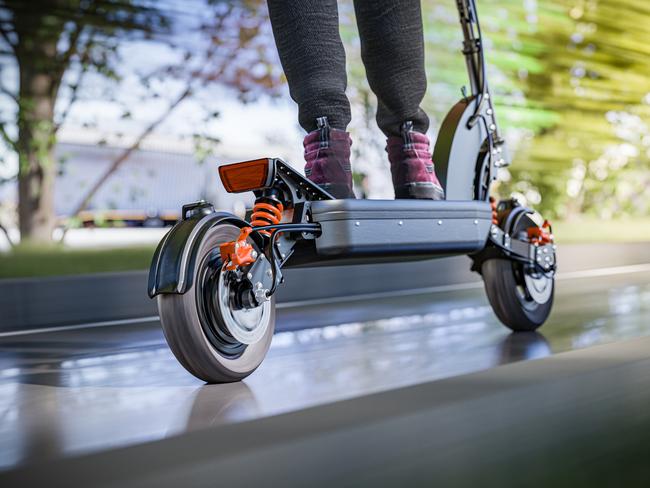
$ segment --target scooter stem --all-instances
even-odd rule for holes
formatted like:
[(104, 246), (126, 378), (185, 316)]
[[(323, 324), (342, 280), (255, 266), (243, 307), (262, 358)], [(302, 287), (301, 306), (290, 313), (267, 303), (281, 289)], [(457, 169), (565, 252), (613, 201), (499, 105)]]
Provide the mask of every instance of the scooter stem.
[(465, 57), (472, 95), (477, 98), (478, 102), (475, 113), (468, 121), (468, 128), (473, 128), (481, 119), (485, 121), (486, 129), (490, 134), (492, 157), (496, 158), (494, 163), (497, 168), (510, 165), (509, 157), (503, 146), (505, 141), (500, 132), (488, 85), (481, 30), (475, 0), (457, 0), (456, 3), (464, 39), (462, 51)]

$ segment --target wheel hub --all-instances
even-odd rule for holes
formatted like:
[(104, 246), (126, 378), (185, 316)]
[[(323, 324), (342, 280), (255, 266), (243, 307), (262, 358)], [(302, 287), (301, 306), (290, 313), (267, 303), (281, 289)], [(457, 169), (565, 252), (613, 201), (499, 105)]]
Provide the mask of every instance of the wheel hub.
[(531, 298), (536, 302), (540, 304), (544, 304), (550, 299), (553, 288), (553, 280), (541, 274), (537, 277), (530, 273), (524, 273), (524, 280), (527, 291)]
[(232, 299), (233, 294), (231, 289), (232, 285), (232, 281), (229, 277), (230, 273), (224, 269), (219, 275), (219, 280), (217, 288), (217, 294), (218, 310), (220, 311), (223, 321), (228, 333), (239, 342), (243, 344), (252, 344), (257, 342), (263, 337), (269, 326), (271, 315), (271, 304), (269, 300), (256, 307), (246, 307), (238, 308), (233, 306)]

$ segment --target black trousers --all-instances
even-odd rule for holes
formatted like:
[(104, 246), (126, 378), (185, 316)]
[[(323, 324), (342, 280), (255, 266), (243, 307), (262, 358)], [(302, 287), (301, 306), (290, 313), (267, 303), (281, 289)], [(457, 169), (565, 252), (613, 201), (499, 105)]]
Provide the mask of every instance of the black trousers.
[[(345, 130), (351, 119), (350, 105), (345, 93), (347, 78), (345, 67), (345, 53), (339, 32), (337, 0), (268, 0), (269, 12), (276, 44), (292, 97), (299, 105), (299, 124), (308, 132), (315, 130), (317, 117), (327, 116), (331, 127)], [(410, 119), (418, 132), (427, 132), (429, 119), (420, 107), (426, 88), (426, 78), (424, 66), (424, 43), (420, 0), (354, 0), (354, 6), (361, 43), (361, 53), (369, 84), (378, 99), (377, 122), (379, 127), (387, 136), (400, 134), (400, 125)]]

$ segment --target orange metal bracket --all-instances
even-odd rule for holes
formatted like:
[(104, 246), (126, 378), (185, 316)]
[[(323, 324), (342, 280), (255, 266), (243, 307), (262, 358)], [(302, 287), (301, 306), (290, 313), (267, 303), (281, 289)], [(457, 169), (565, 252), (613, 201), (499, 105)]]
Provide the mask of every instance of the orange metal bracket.
[(246, 241), (252, 231), (252, 227), (245, 227), (242, 228), (238, 237), (235, 241), (225, 242), (220, 245), (220, 252), (223, 262), (226, 263), (226, 270), (233, 271), (242, 266), (245, 266), (254, 262), (255, 258), (253, 255), (254, 251), (253, 246)]
[(553, 243), (554, 237), (551, 231), (551, 223), (546, 219), (541, 227), (534, 226), (527, 229), (528, 237), (531, 243), (539, 245), (544, 245)]

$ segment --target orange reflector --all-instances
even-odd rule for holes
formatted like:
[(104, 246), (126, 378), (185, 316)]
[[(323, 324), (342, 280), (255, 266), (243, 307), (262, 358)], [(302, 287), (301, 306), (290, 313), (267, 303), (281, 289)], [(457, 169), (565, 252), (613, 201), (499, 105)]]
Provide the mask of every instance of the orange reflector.
[(236, 193), (254, 190), (267, 187), (271, 182), (268, 181), (269, 177), (269, 158), (248, 161), (220, 166), (219, 171), (220, 177), (226, 190), (231, 193)]

